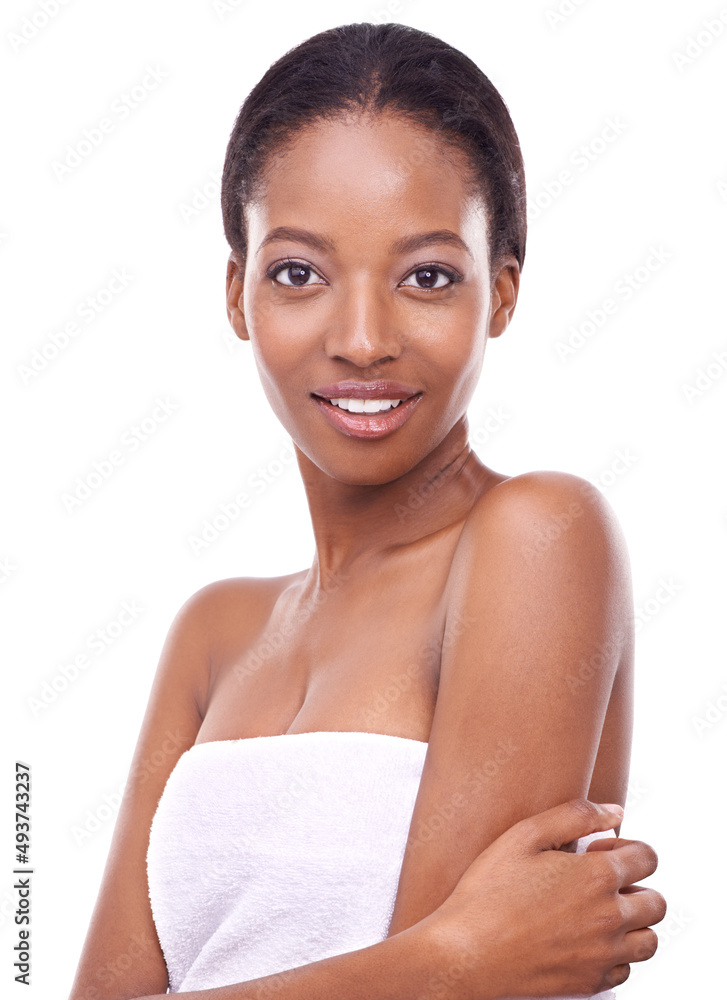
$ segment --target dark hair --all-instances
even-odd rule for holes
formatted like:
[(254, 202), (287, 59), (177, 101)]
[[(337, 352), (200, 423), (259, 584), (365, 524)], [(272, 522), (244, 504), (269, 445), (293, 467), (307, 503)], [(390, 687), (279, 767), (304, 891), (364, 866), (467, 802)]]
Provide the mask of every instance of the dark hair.
[(484, 196), (488, 210), (490, 262), (493, 267), (507, 254), (513, 254), (522, 268), (526, 241), (526, 206), (524, 168), (518, 139), (506, 105), (496, 88), (468, 56), (431, 34), (399, 23), (352, 23), (320, 32), (289, 50), (270, 67), (246, 98), (234, 123), (226, 153), (221, 186), (221, 197), (225, 237), (244, 268), (247, 252), (244, 207), (250, 200), (271, 154), (294, 135), (320, 119), (330, 119), (356, 110), (374, 112), (388, 110), (436, 133), (440, 139), (468, 155), (475, 180)]

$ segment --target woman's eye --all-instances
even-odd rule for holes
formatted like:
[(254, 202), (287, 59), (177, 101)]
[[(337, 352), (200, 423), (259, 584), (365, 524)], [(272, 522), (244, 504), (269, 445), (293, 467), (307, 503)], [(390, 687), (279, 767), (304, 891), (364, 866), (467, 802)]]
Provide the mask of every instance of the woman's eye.
[[(299, 262), (293, 262), (278, 265), (269, 272), (268, 276), (278, 283), (290, 287), (304, 287), (315, 284), (322, 284), (326, 283), (322, 279), (318, 281), (311, 280), (314, 276), (320, 279), (320, 275), (310, 266)], [(284, 274), (287, 280), (281, 279)]]
[[(279, 284), (289, 287), (307, 287), (318, 284), (326, 284), (325, 280), (309, 265), (295, 261), (279, 262), (268, 270), (267, 276)], [(406, 287), (415, 287), (426, 290), (434, 290), (446, 287), (461, 279), (454, 273), (439, 267), (427, 266), (418, 269), (411, 273), (401, 284)]]
[(451, 272), (446, 271), (441, 268), (432, 266), (420, 268), (413, 272), (402, 284), (404, 287), (416, 287), (424, 289), (436, 289), (445, 287), (456, 280), (456, 276)]

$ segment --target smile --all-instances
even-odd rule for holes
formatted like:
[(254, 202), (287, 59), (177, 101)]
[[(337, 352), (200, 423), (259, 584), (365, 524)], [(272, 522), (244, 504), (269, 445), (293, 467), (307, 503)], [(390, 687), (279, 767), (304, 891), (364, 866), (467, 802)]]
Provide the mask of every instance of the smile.
[(419, 393), (406, 399), (379, 399), (339, 398), (330, 400), (314, 395), (310, 396), (328, 420), (336, 429), (349, 436), (365, 439), (377, 439), (388, 435), (403, 425), (409, 418), (423, 395)]
[(352, 397), (354, 398), (347, 398), (331, 399), (330, 402), (349, 412), (360, 413), (375, 413), (385, 411), (396, 407), (401, 403), (401, 399), (364, 399)]

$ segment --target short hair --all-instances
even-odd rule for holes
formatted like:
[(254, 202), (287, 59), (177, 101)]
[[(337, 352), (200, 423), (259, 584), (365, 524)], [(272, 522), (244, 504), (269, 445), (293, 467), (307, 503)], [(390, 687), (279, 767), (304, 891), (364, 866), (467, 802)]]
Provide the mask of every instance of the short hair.
[(273, 63), (245, 99), (236, 118), (227, 147), (221, 185), (224, 234), (243, 271), (248, 252), (244, 208), (255, 196), (256, 187), (272, 154), (294, 136), (321, 120), (330, 120), (355, 112), (391, 112), (436, 134), (444, 142), (464, 152), (473, 171), (473, 179), (487, 206), (489, 259), (493, 269), (510, 253), (523, 268), (527, 227), (524, 167), (518, 138), (507, 107), (497, 89), (473, 61), (457, 49), (428, 32), (398, 23), (353, 23), (325, 30), (296, 45)]

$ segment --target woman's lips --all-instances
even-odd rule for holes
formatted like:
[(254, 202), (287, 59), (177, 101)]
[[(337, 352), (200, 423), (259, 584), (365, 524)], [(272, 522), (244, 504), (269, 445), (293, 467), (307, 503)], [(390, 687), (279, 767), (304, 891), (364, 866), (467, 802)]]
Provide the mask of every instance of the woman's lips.
[(312, 394), (329, 400), (342, 398), (385, 399), (405, 399), (421, 393), (416, 388), (397, 381), (380, 379), (369, 381), (347, 379), (337, 383), (320, 387), (312, 391)]
[(401, 426), (408, 420), (423, 394), (419, 393), (401, 402), (394, 408), (384, 412), (374, 413), (350, 413), (322, 398), (314, 395), (311, 397), (331, 424), (346, 435), (363, 439), (376, 439), (386, 436)]

